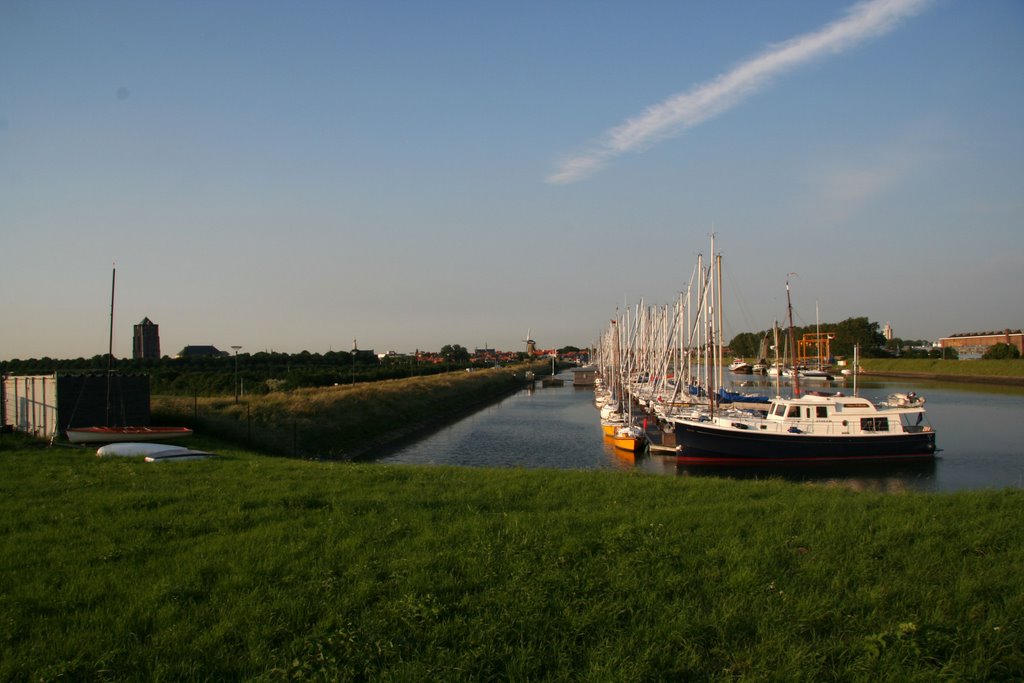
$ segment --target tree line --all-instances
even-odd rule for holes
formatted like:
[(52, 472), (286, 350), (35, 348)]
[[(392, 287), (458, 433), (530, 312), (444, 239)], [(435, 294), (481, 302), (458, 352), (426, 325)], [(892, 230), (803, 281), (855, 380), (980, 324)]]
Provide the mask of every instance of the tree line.
[[(820, 332), (834, 335), (830, 343), (831, 354), (835, 357), (853, 357), (855, 347), (859, 347), (859, 356), (867, 358), (881, 358), (904, 357), (957, 359), (958, 355), (956, 349), (921, 349), (929, 343), (921, 340), (886, 339), (878, 323), (870, 321), (867, 317), (852, 317), (837, 323), (824, 323), (812, 326), (794, 326), (794, 338), (798, 340), (805, 334)], [(774, 355), (770, 348), (774, 341), (774, 330), (769, 329), (758, 332), (744, 332), (737, 335), (727, 344), (735, 356), (757, 358), (761, 356), (763, 347), (769, 349), (765, 360), (771, 360)], [(788, 329), (779, 328), (780, 358), (787, 343)]]
[(240, 353), (236, 356), (214, 356), (150, 359), (115, 358), (111, 361), (106, 353), (89, 358), (61, 359), (46, 357), (36, 359), (0, 361), (0, 374), (18, 375), (107, 373), (108, 365), (115, 373), (149, 375), (152, 394), (215, 396), (233, 393), (237, 384), (242, 394), (263, 394), (274, 391), (348, 384), (405, 378), (415, 375), (430, 375), (474, 366), (467, 354), (454, 351), (438, 362), (422, 362), (411, 356), (379, 357), (363, 352), (330, 351), (322, 354), (305, 351), (293, 354), (277, 352)]

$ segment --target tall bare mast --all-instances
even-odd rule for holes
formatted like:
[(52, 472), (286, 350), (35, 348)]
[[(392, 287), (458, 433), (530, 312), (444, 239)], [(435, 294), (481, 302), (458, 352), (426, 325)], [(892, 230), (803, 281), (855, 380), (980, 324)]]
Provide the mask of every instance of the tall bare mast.
[(108, 360), (106, 390), (106, 426), (111, 426), (110, 418), (111, 412), (111, 385), (113, 362), (112, 348), (113, 340), (114, 314), (114, 301), (116, 278), (116, 263), (112, 270), (110, 318), (108, 345)]
[(790, 352), (793, 363), (792, 367), (793, 379), (793, 393), (794, 397), (798, 397), (800, 393), (799, 378), (799, 374), (797, 366), (797, 356), (796, 352), (795, 335), (793, 324), (791, 299), (790, 294), (789, 275), (796, 275), (796, 273), (788, 273), (786, 281), (787, 307), (789, 322), (789, 340)]

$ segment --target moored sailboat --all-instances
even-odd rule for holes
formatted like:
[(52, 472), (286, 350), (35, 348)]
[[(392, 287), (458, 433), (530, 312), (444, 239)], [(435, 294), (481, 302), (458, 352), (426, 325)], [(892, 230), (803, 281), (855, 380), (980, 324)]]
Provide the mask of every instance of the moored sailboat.
[[(915, 395), (896, 395), (884, 404), (877, 404), (856, 395), (848, 396), (811, 391), (801, 395), (798, 372), (793, 374), (793, 397), (776, 396), (765, 413), (752, 412), (668, 418), (677, 442), (682, 446), (680, 462), (707, 464), (759, 464), (809, 462), (851, 462), (930, 459), (936, 453), (935, 431), (925, 422), (924, 399)], [(787, 300), (791, 340), (793, 327), (789, 283), (787, 279)]]
[(616, 429), (611, 437), (614, 447), (618, 449), (634, 453), (642, 451), (645, 446), (647, 441), (645, 432), (641, 426), (634, 424), (630, 424)]
[(877, 405), (861, 397), (809, 392), (800, 397), (775, 399), (764, 416), (719, 416), (707, 419), (670, 418), (677, 442), (683, 446), (681, 460), (693, 463), (744, 464), (798, 462), (841, 462), (922, 459), (933, 458), (936, 450), (934, 430), (924, 422), (925, 412), (922, 406)]

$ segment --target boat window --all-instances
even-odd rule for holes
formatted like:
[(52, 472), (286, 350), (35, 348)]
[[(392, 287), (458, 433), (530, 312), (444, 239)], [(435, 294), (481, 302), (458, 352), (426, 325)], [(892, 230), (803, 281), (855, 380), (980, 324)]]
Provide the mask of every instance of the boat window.
[(889, 432), (888, 417), (866, 417), (861, 419), (861, 430), (867, 432), (882, 431)]
[(923, 411), (916, 413), (905, 413), (901, 414), (901, 422), (902, 426), (906, 432), (918, 432), (925, 431), (925, 428), (922, 424), (924, 417)]
[(774, 408), (773, 414), (779, 417), (785, 417), (785, 412), (786, 406), (783, 404), (776, 404)]
[(816, 418), (827, 418), (827, 406), (816, 406)]
[(787, 416), (787, 417), (791, 417), (800, 418), (800, 410), (799, 406), (789, 406), (789, 410)]

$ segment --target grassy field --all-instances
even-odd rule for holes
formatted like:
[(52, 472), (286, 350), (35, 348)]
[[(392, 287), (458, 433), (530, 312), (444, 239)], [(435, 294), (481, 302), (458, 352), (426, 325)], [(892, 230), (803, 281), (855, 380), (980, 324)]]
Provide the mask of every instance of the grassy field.
[(0, 449), (0, 680), (222, 680), (465, 681), (822, 680), (907, 681), (1024, 679), (1024, 526), (1024, 491), (947, 494), (877, 494), (772, 481), (739, 481), (626, 475), (619, 472), (428, 468), (305, 461), (257, 456), (208, 439), (191, 442), (224, 454), (211, 461), (154, 465), (128, 459), (98, 459), (89, 450), (38, 447), (4, 434)]
[(965, 377), (998, 378), (1024, 380), (1024, 360), (1019, 359), (1007, 360), (970, 360), (906, 359), (897, 358), (895, 359), (861, 359), (860, 364), (863, 371), (867, 373), (877, 372), (928, 375), (935, 375), (952, 378)]

